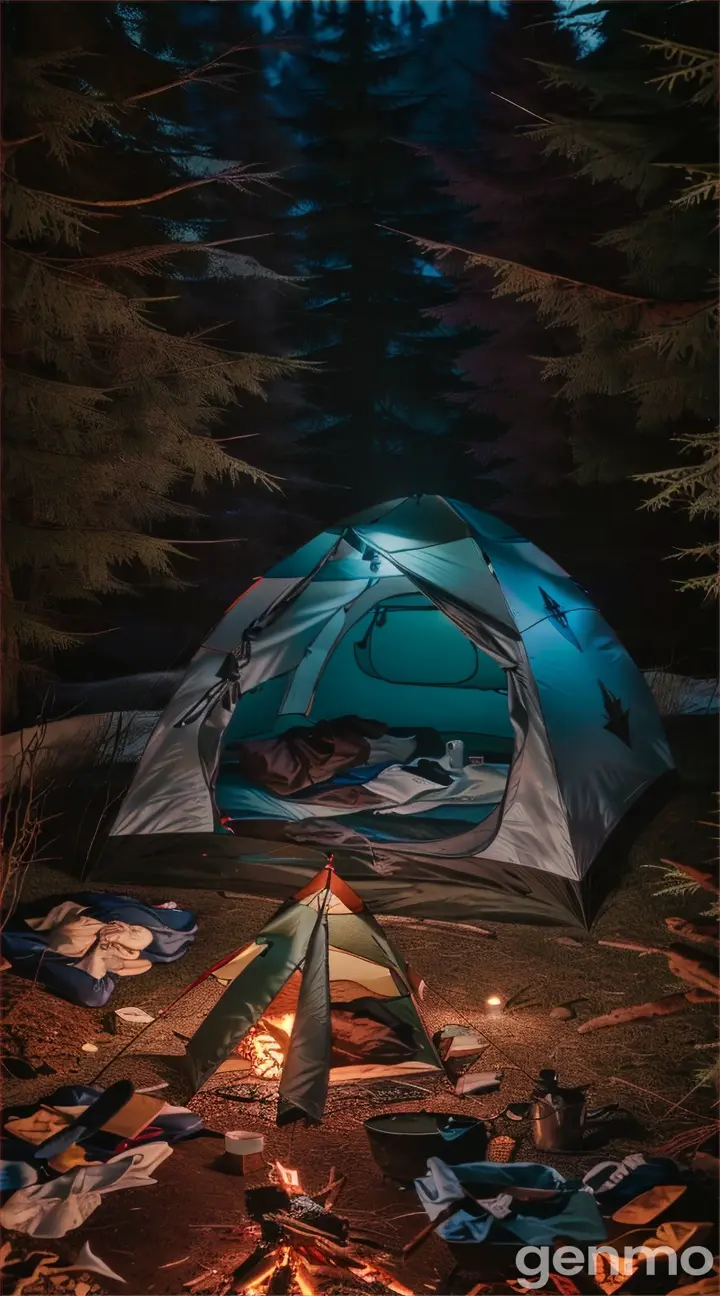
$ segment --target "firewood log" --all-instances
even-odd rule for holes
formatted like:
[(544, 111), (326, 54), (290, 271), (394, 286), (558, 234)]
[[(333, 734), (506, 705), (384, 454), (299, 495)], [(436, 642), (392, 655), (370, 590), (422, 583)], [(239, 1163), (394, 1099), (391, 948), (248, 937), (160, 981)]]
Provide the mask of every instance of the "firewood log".
[(322, 1232), (283, 1214), (279, 1213), (267, 1216), (289, 1234), (294, 1236), (301, 1240), (311, 1244), (315, 1248), (332, 1257), (341, 1259), (346, 1262), (351, 1253), (348, 1248), (339, 1245)]

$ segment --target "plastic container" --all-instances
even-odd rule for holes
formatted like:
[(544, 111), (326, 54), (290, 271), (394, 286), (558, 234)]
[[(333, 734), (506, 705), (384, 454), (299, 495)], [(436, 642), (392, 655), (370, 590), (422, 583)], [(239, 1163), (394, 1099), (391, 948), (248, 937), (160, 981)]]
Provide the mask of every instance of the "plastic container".
[(224, 1139), (225, 1145), (225, 1151), (233, 1155), (248, 1155), (262, 1153), (264, 1146), (264, 1135), (247, 1131), (231, 1131), (225, 1133)]

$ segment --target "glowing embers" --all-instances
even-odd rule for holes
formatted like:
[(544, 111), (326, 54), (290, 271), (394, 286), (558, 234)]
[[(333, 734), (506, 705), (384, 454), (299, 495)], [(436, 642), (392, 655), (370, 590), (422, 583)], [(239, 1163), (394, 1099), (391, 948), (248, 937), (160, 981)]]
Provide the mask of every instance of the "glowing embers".
[[(366, 1284), (400, 1296), (412, 1296), (411, 1292), (361, 1244), (348, 1241), (349, 1221), (334, 1212), (334, 1204), (345, 1182), (345, 1177), (336, 1178), (332, 1170), (329, 1183), (315, 1195), (308, 1194), (301, 1184), (298, 1170), (284, 1167), (276, 1160), (270, 1170), (270, 1183), (246, 1192), (246, 1207), (252, 1224), (245, 1234), (259, 1230), (258, 1246), (231, 1274), (221, 1275), (220, 1292), (232, 1292), (240, 1296), (328, 1296), (339, 1291), (361, 1291)], [(197, 1290), (197, 1282), (188, 1285)]]
[(253, 1075), (259, 1079), (272, 1081), (280, 1079), (287, 1054), (295, 1018), (295, 1013), (286, 1013), (275, 1017), (265, 1016), (251, 1029), (238, 1046), (237, 1053), (249, 1062)]

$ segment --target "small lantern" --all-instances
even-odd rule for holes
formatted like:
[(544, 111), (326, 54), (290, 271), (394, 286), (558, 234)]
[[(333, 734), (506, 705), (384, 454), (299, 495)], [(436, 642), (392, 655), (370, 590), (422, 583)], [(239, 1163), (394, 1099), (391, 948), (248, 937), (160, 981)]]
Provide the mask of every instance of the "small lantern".
[(498, 995), (492, 995), (485, 1000), (485, 1015), (489, 1017), (500, 1017), (503, 1012), (503, 1001)]

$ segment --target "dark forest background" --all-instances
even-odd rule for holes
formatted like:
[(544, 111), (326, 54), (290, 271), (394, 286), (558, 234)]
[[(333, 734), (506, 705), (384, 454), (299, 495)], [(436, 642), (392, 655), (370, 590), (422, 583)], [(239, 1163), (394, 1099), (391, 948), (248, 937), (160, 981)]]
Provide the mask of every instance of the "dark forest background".
[(27, 4), (4, 4), (4, 665), (6, 714), (32, 713), (52, 676), (85, 681), (183, 666), (208, 628), (253, 578), (320, 529), (365, 505), (419, 491), (446, 493), (499, 513), (560, 562), (591, 594), (640, 665), (707, 675), (715, 670), (716, 369), (716, 5), (699, 0), (575, 6), (517, 2), (289, 3)]

